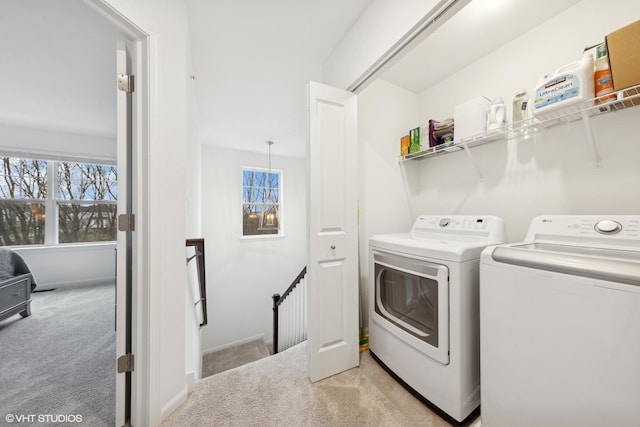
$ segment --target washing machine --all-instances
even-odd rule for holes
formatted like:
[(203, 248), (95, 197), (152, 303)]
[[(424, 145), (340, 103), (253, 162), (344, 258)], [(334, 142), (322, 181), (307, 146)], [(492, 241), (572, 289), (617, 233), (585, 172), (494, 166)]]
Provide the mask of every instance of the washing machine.
[(532, 219), (524, 242), (487, 248), (482, 252), (480, 270), (481, 369), (481, 422), (483, 427), (640, 427), (640, 216), (562, 216), (546, 215)]
[(479, 319), (478, 292), (479, 256), (484, 247), (505, 241), (504, 223), (500, 218), (493, 216), (425, 216), (417, 218), (410, 232), (374, 236), (370, 239), (369, 334), (369, 353), (402, 384), (447, 419), (456, 423), (462, 422), (473, 413), (480, 403), (479, 360)]

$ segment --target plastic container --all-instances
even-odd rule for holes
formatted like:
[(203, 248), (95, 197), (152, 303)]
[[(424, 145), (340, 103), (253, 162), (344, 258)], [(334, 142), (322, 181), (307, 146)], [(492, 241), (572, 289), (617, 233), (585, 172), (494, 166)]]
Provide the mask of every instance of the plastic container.
[(503, 98), (497, 98), (493, 100), (491, 105), (487, 114), (487, 121), (486, 128), (487, 132), (498, 128), (507, 124), (506, 115), (506, 107)]
[(518, 127), (522, 125), (522, 121), (528, 118), (528, 113), (527, 106), (529, 97), (526, 89), (522, 89), (516, 93), (513, 100), (512, 119), (512, 124)]
[(442, 139), (441, 137), (442, 144), (446, 147), (450, 147), (454, 145), (454, 135), (453, 133), (450, 133), (443, 135)]
[(604, 43), (597, 46), (596, 53), (594, 80), (594, 86), (596, 100), (595, 101), (596, 104), (613, 100), (617, 98), (614, 92), (611, 70), (610, 69), (606, 46)]
[(588, 53), (584, 55), (583, 59), (560, 68), (549, 78), (545, 76), (533, 91), (532, 101), (527, 105), (532, 109), (533, 117), (542, 120), (558, 117), (569, 113), (578, 111), (581, 105), (588, 106), (592, 105), (592, 101), (586, 104), (581, 103), (594, 98), (594, 60), (592, 54)]

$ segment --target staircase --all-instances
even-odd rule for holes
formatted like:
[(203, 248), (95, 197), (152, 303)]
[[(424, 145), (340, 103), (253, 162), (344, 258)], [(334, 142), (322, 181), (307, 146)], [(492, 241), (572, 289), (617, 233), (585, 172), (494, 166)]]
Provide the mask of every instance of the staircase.
[(202, 378), (203, 378), (259, 360), (270, 355), (269, 349), (263, 339), (257, 339), (220, 350), (209, 352), (204, 354), (202, 360)]
[(307, 339), (307, 295), (306, 276), (307, 270), (305, 266), (292, 283), (282, 295), (276, 294), (272, 295), (273, 303), (273, 354), (277, 353), (293, 346)]

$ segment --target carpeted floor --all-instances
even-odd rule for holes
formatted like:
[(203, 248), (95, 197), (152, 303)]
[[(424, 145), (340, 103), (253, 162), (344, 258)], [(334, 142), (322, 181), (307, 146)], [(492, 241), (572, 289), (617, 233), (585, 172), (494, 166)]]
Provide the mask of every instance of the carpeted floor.
[[(82, 427), (93, 426), (113, 426), (115, 421), (115, 377), (114, 373), (115, 355), (114, 310), (115, 284), (100, 285), (33, 293), (32, 298), (32, 315), (26, 318), (16, 315), (0, 322), (0, 358), (2, 365), (0, 372), (0, 424), (4, 422), (6, 414), (67, 415), (82, 415)], [(44, 424), (34, 419), (34, 423), (19, 423), (20, 426)]]
[(253, 362), (268, 356), (271, 354), (264, 340), (258, 339), (232, 347), (217, 351), (204, 354), (202, 362), (202, 378), (223, 372), (230, 369), (235, 368), (248, 363)]
[[(198, 382), (188, 400), (162, 423), (162, 427), (223, 426), (233, 427), (270, 426), (324, 426), (339, 427), (400, 426), (448, 427), (449, 424), (432, 412), (397, 383), (365, 352), (361, 353), (360, 366), (329, 378), (312, 384), (307, 377), (307, 343), (303, 342), (279, 354), (208, 377)], [(472, 426), (480, 425), (478, 419)]]

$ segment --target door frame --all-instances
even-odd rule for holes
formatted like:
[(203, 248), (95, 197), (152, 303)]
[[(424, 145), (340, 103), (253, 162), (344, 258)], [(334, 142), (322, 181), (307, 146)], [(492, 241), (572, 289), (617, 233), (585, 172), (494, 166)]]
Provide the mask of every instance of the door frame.
[(151, 131), (150, 126), (150, 114), (151, 110), (150, 91), (156, 84), (156, 78), (151, 71), (157, 63), (156, 40), (152, 33), (129, 18), (125, 12), (119, 10), (111, 4), (114, 0), (82, 0), (83, 4), (100, 14), (127, 38), (126, 43), (131, 55), (131, 66), (136, 88), (132, 95), (132, 164), (131, 182), (132, 209), (136, 217), (135, 232), (132, 233), (132, 308), (132, 352), (135, 356), (135, 366), (131, 376), (132, 385), (131, 394), (131, 424), (135, 426), (160, 425), (161, 401), (159, 390), (150, 386), (151, 379), (160, 377), (158, 359), (151, 356), (160, 354), (159, 335), (153, 333), (151, 325), (158, 325), (160, 318), (157, 308), (160, 304), (160, 297), (157, 292), (152, 292), (149, 284), (150, 270), (148, 232), (149, 204), (147, 199), (150, 168), (148, 163)]

